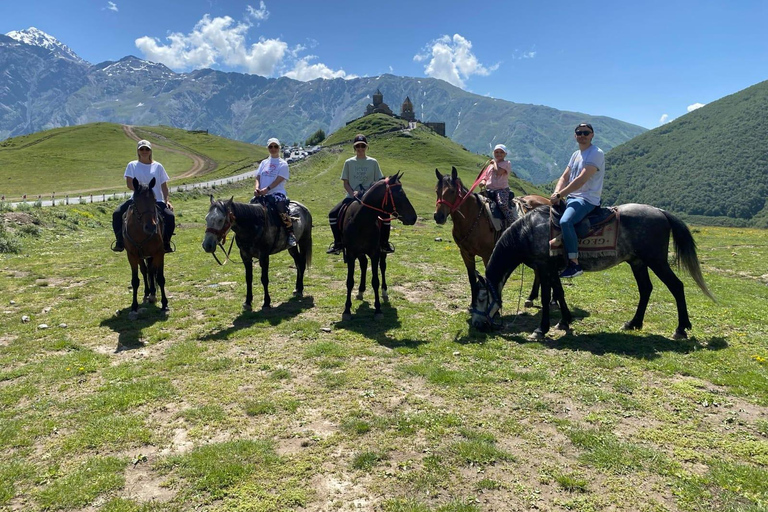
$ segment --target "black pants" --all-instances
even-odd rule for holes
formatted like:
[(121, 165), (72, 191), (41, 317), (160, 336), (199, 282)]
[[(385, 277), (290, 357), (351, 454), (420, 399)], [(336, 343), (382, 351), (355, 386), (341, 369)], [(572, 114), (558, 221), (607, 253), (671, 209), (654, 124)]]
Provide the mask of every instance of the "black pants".
[[(164, 222), (163, 231), (163, 238), (164, 242), (169, 242), (175, 230), (175, 214), (162, 202), (157, 202), (157, 207), (161, 214)], [(113, 213), (113, 230), (117, 239), (122, 239), (122, 234), (123, 216), (128, 209), (133, 203), (133, 199), (131, 198), (119, 206)]]

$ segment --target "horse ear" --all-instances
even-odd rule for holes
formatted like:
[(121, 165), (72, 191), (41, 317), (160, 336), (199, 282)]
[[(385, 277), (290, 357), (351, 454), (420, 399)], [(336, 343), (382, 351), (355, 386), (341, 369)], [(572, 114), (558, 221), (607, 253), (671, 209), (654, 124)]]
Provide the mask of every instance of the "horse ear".
[(480, 285), (484, 287), (486, 287), (486, 282), (484, 277), (476, 270), (475, 271), (475, 276), (478, 283)]
[(451, 176), (453, 181), (456, 181), (458, 176), (458, 173), (456, 168), (454, 167), (456, 166), (452, 166), (452, 171)]
[(439, 181), (442, 181), (443, 176), (436, 167), (435, 172), (436, 176)]
[(229, 203), (233, 203), (233, 197), (235, 196), (231, 196), (229, 200), (228, 201)]
[(214, 204), (214, 198), (212, 194), (209, 194), (210, 202), (212, 204)]
[(133, 183), (133, 187), (134, 191), (138, 189), (140, 185), (139, 181), (134, 176), (132, 183)]
[(156, 178), (153, 177), (149, 183), (148, 186), (149, 189), (151, 189), (155, 186), (156, 182)]

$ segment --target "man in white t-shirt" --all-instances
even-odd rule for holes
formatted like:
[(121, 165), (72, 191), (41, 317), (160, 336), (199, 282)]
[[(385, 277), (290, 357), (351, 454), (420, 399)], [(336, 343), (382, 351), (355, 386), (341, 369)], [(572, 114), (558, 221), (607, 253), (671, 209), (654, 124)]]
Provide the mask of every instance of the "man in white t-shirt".
[(250, 201), (252, 203), (268, 199), (274, 205), (280, 216), (288, 235), (287, 243), (289, 247), (295, 247), (297, 244), (293, 229), (292, 222), (288, 209), (289, 200), (286, 194), (285, 182), (289, 180), (289, 168), (287, 163), (280, 155), (280, 141), (276, 138), (269, 138), (267, 145), (270, 156), (261, 162), (255, 175), (254, 198)]
[(562, 239), (568, 258), (568, 264), (565, 270), (560, 274), (560, 278), (570, 278), (582, 275), (583, 271), (578, 262), (578, 240), (575, 230), (575, 225), (587, 216), (593, 210), (600, 205), (605, 171), (605, 162), (603, 150), (592, 144), (594, 130), (590, 123), (580, 123), (575, 130), (575, 139), (579, 146), (578, 150), (573, 153), (568, 165), (559, 180), (551, 197), (552, 205), (556, 205), (561, 199), (566, 200), (566, 208), (560, 220)]
[[(128, 190), (134, 190), (132, 179), (136, 178), (141, 184), (146, 185), (154, 178), (156, 182), (154, 192), (158, 208), (162, 214), (164, 223), (163, 232), (163, 240), (166, 253), (174, 252), (169, 243), (175, 229), (175, 215), (168, 205), (169, 189), (167, 184), (169, 178), (162, 164), (153, 160), (151, 143), (146, 140), (140, 140), (137, 144), (137, 153), (138, 159), (128, 162), (124, 175)], [(123, 232), (123, 216), (133, 202), (133, 197), (113, 211), (113, 230), (117, 240), (111, 249), (116, 252), (124, 251)]]

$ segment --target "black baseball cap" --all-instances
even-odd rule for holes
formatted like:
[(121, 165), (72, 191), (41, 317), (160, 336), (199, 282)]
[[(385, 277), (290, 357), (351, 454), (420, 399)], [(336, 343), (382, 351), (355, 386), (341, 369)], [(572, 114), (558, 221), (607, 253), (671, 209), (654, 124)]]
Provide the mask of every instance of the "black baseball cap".
[(359, 134), (357, 135), (356, 135), (353, 141), (353, 146), (355, 146), (362, 143), (363, 144), (368, 145), (367, 140), (367, 139), (363, 134)]
[(594, 130), (591, 124), (587, 123), (580, 123), (575, 129), (575, 131), (578, 131), (580, 127), (581, 128), (589, 128), (590, 131), (594, 133)]

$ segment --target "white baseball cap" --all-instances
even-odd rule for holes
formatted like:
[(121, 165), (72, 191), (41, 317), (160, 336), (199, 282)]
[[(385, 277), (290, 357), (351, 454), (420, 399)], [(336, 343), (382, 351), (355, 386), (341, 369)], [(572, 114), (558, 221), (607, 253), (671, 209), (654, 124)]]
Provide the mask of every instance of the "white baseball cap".
[(151, 151), (152, 149), (151, 143), (147, 140), (139, 140), (137, 144), (137, 150), (143, 147), (148, 147)]
[(279, 146), (277, 147), (281, 146), (280, 141), (276, 138), (270, 138), (267, 142), (267, 147), (272, 144), (275, 144)]
[(498, 149), (502, 150), (505, 154), (509, 154), (508, 153), (506, 146), (503, 144), (498, 144), (494, 147), (494, 151), (496, 151)]

